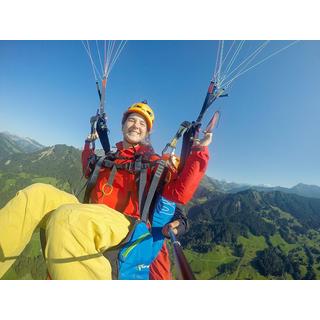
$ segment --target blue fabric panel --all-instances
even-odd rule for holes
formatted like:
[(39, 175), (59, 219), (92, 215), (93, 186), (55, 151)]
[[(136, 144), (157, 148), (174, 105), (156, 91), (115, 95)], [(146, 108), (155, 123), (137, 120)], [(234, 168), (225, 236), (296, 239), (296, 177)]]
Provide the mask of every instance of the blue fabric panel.
[(153, 241), (152, 237), (148, 228), (144, 222), (139, 222), (141, 223), (137, 224), (128, 243), (120, 250), (119, 255), (119, 280), (149, 280), (149, 271), (150, 265), (152, 261), (152, 251)]
[(162, 232), (162, 228), (171, 221), (175, 211), (176, 204), (173, 202), (166, 199), (162, 196), (159, 196), (156, 203), (155, 210), (153, 214), (152, 227), (151, 231), (153, 238), (153, 251), (152, 256), (153, 260), (156, 258), (163, 244), (165, 238)]

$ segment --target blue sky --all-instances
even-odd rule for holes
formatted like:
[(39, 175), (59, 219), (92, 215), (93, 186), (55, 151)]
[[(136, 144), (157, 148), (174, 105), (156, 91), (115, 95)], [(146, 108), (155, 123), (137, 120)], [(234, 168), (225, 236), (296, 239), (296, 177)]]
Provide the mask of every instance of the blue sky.
[[(300, 182), (320, 185), (319, 108), (320, 41), (301, 41), (238, 78), (230, 89), (228, 98), (220, 99), (211, 107), (205, 119), (205, 123), (217, 108), (222, 112), (221, 120), (215, 133), (214, 142), (210, 148), (211, 158), (207, 174), (214, 178), (247, 183), (292, 186)], [(98, 106), (98, 100), (90, 62), (80, 41), (0, 41), (0, 130), (33, 138), (44, 145), (65, 144), (81, 148), (89, 129), (89, 117), (95, 113)], [(206, 90), (215, 65), (218, 41), (128, 41), (110, 76), (107, 89), (106, 107), (111, 135), (111, 142), (121, 140), (120, 122), (123, 111), (131, 104), (146, 98), (155, 111), (156, 117), (152, 138), (156, 151), (160, 151), (176, 131), (180, 122), (195, 119), (202, 105)], [(284, 41), (272, 41), (256, 61), (288, 44)], [(242, 52), (243, 57), (249, 54), (259, 42), (248, 41)]]

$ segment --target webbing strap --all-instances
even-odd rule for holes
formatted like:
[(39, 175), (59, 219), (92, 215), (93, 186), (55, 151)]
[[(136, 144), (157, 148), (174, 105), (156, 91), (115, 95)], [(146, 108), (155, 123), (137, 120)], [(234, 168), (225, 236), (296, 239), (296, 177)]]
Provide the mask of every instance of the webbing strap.
[(106, 159), (103, 162), (103, 166), (107, 168), (112, 168), (110, 167), (116, 166), (118, 170), (119, 169), (132, 171), (140, 171), (141, 169), (145, 169), (154, 167), (157, 163), (159, 161), (155, 161), (150, 163), (141, 163), (140, 169), (138, 170), (137, 170), (137, 166), (135, 162), (131, 162), (123, 164), (116, 164), (114, 161)]
[(147, 169), (142, 169), (140, 174), (139, 183), (138, 195), (139, 197), (139, 207), (140, 213), (142, 212), (143, 204), (144, 193), (147, 181)]
[(166, 165), (166, 161), (165, 160), (161, 160), (154, 175), (148, 192), (143, 209), (141, 216), (141, 220), (145, 222), (147, 222), (149, 214), (149, 210), (155, 193), (159, 184), (160, 180), (161, 177)]
[(139, 209), (141, 214), (142, 203), (145, 189), (147, 179), (146, 174), (146, 169), (143, 169), (143, 172), (142, 169), (142, 155), (141, 155), (137, 157), (134, 163), (134, 172), (139, 174), (138, 182), (139, 180), (138, 193)]
[(110, 186), (114, 185), (113, 184), (114, 179), (117, 172), (117, 169), (115, 165), (112, 168), (112, 169), (109, 176), (107, 184)]
[(96, 183), (102, 164), (104, 159), (105, 158), (101, 157), (96, 164), (93, 172), (88, 181), (87, 186), (85, 193), (84, 200), (83, 202), (85, 203), (89, 203), (91, 192)]

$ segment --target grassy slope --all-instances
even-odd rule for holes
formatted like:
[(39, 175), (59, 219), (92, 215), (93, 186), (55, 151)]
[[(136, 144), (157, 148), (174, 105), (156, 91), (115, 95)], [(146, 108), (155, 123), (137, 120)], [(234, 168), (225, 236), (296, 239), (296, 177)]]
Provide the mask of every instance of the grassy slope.
[(24, 280), (41, 280), (45, 279), (47, 274), (46, 267), (42, 254), (40, 244), (39, 235), (39, 231), (36, 231), (32, 237), (31, 240), (17, 260), (7, 272), (1, 280), (17, 280), (15, 279)]
[(194, 252), (190, 250), (184, 250), (185, 254), (197, 279), (201, 279), (202, 280), (207, 279), (211, 279), (215, 278), (218, 274), (218, 266), (224, 263), (228, 263), (234, 260), (235, 258), (232, 253), (229, 247), (218, 245), (213, 248), (215, 249), (205, 254), (199, 254)]
[[(264, 249), (268, 246), (264, 237), (251, 235), (247, 238), (240, 236), (237, 241), (242, 244), (244, 249), (244, 256), (241, 258), (234, 256), (231, 249), (227, 246), (219, 245), (214, 246), (213, 250), (207, 253), (203, 254), (196, 253), (190, 250), (185, 250), (186, 256), (197, 279), (225, 279), (275, 279), (275, 277), (265, 277), (260, 274), (251, 266), (251, 262), (259, 251)], [(312, 241), (306, 237), (300, 237), (298, 243), (294, 244), (289, 244), (281, 237), (279, 233), (277, 233), (269, 239), (273, 246), (279, 246), (286, 255), (293, 249), (298, 249), (295, 256), (301, 261), (300, 268), (303, 277), (307, 272), (307, 257), (303, 249), (303, 245), (308, 245), (320, 250), (320, 233), (314, 233), (314, 238)], [(237, 260), (237, 268), (232, 274), (219, 274), (218, 267), (226, 263), (228, 263)], [(320, 280), (320, 262), (315, 262), (313, 268), (316, 274), (316, 278)], [(292, 279), (291, 274), (286, 274), (284, 279)]]
[(233, 279), (267, 279), (259, 274), (250, 264), (252, 260), (256, 255), (257, 251), (260, 251), (268, 247), (263, 236), (258, 236), (260, 237), (250, 235), (248, 239), (241, 236), (239, 237), (238, 241), (243, 245), (244, 249), (244, 255), (241, 259), (238, 268), (230, 277)]
[[(22, 189), (34, 183), (47, 183), (66, 191), (70, 191), (70, 185), (64, 181), (58, 179), (53, 177), (41, 177), (34, 174), (30, 174), (23, 172), (15, 174), (14, 178), (12, 177), (8, 178), (9, 174), (1, 173), (0, 177), (0, 208), (6, 204), (16, 193), (17, 191)], [(1, 181), (2, 179), (5, 181)]]
[[(214, 246), (213, 250), (205, 254), (199, 254), (189, 250), (185, 250), (186, 257), (190, 263), (191, 267), (195, 274), (197, 279), (267, 279), (260, 275), (250, 264), (251, 260), (255, 257), (257, 251), (265, 249), (267, 245), (263, 237), (256, 237), (250, 234), (249, 240), (243, 237), (239, 237), (239, 242), (244, 246), (244, 256), (241, 258), (234, 256), (231, 249), (227, 246), (219, 245)], [(230, 274), (219, 274), (218, 267), (224, 264), (231, 262), (235, 260), (238, 260), (238, 266), (236, 271)]]

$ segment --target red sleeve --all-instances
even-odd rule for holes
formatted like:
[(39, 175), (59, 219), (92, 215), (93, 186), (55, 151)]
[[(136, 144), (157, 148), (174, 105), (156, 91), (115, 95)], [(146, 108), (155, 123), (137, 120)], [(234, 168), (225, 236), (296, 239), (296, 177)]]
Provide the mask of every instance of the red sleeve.
[(170, 181), (164, 188), (163, 195), (167, 199), (181, 204), (185, 204), (190, 201), (199, 185), (201, 180), (205, 173), (207, 168), (209, 157), (209, 152), (208, 147), (200, 147), (197, 146), (193, 147), (189, 156), (186, 161), (185, 166), (181, 173)]
[(88, 160), (90, 157), (90, 156), (94, 154), (94, 150), (90, 148), (90, 142), (85, 141), (84, 150), (83, 148), (81, 159), (82, 157), (82, 169), (85, 176), (86, 177), (88, 177), (90, 174), (90, 170), (88, 166)]

